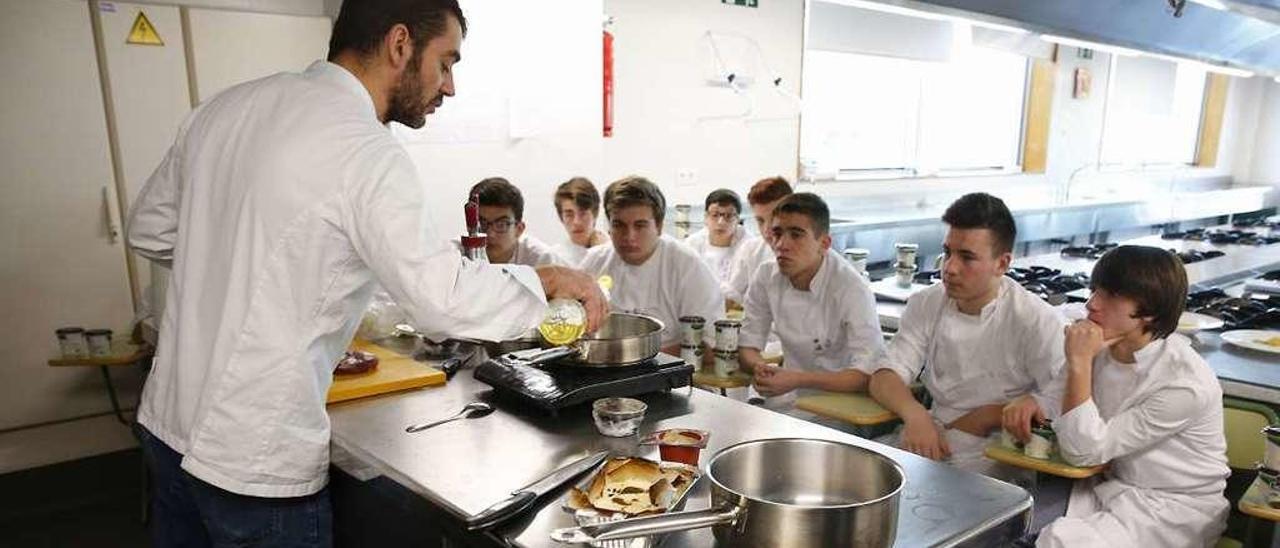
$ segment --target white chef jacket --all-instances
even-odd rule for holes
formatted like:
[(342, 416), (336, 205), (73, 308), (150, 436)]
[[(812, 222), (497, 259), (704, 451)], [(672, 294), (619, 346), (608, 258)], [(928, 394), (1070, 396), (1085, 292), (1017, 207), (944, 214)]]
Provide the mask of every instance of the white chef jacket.
[[(1061, 389), (1054, 381), (1063, 364), (1063, 318), (1052, 307), (1007, 277), (1001, 277), (998, 296), (974, 316), (959, 311), (954, 300), (946, 296), (944, 284), (936, 284), (911, 296), (901, 317), (899, 331), (889, 343), (885, 357), (877, 369), (891, 369), (909, 384), (919, 375), (933, 402), (930, 413), (938, 423), (946, 424), (983, 405), (1008, 402), (1027, 393), (1032, 394), (1047, 417), (1053, 418), (1060, 409)], [(981, 455), (989, 440), (949, 428), (945, 433), (952, 452), (951, 462), (964, 469), (986, 473), (991, 463)], [(998, 431), (990, 436), (998, 439)]]
[(138, 420), (183, 457), (182, 468), (198, 478), (228, 491), (250, 496), (289, 497), (315, 493), (326, 484), (330, 433), (325, 401), (336, 362), (350, 342), (377, 281), (426, 334), (508, 339), (537, 324), (545, 310), (545, 298), (534, 270), (522, 266), (478, 264), (465, 259), (437, 233), (425, 201), (427, 190), (402, 146), (377, 119), (373, 101), (364, 86), (343, 67), (319, 60), (302, 73), (284, 73), (235, 86), (200, 105), (184, 122), (177, 139), (134, 203), (128, 222), (131, 249), (153, 260), (172, 260), (173, 272), (154, 365), (144, 389)]
[(775, 260), (759, 267), (747, 293), (739, 346), (764, 349), (772, 328), (780, 339), (787, 367), (813, 371), (839, 371), (855, 367), (869, 374), (882, 358), (885, 348), (875, 305), (875, 297), (866, 280), (835, 252), (828, 250), (807, 291), (797, 289), (779, 269)]
[(1095, 358), (1092, 398), (1062, 415), (1054, 424), (1063, 458), (1082, 467), (1110, 463), (1104, 477), (1075, 483), (1066, 516), (1048, 525), (1039, 537), (1037, 546), (1213, 546), (1225, 527), (1230, 505), (1223, 494), (1230, 471), (1226, 457), (1221, 388), (1215, 375), (1182, 335), (1153, 341), (1135, 354), (1136, 364), (1118, 363), (1105, 351)]
[(709, 232), (705, 227), (686, 238), (683, 242), (696, 252), (716, 277), (721, 286), (728, 283), (733, 259), (736, 253), (746, 241), (751, 239), (741, 226), (736, 226), (729, 245), (725, 247), (711, 245)]
[(645, 314), (656, 317), (666, 325), (661, 342), (663, 346), (679, 343), (683, 337), (679, 317), (689, 315), (702, 316), (707, 322), (703, 338), (709, 345), (714, 344), (713, 322), (724, 316), (724, 302), (718, 285), (712, 273), (692, 250), (669, 236), (662, 235), (653, 254), (642, 265), (630, 265), (620, 258), (612, 245), (602, 245), (591, 248), (579, 268), (595, 276), (607, 274), (614, 280), (610, 295), (610, 310)]
[(763, 264), (775, 260), (774, 252), (767, 241), (763, 237), (749, 239), (743, 242), (735, 254), (729, 267), (728, 280), (721, 284), (725, 297), (739, 303), (743, 303), (750, 283), (757, 269)]
[(534, 237), (526, 234), (521, 236), (517, 241), (517, 245), (512, 257), (510, 264), (517, 264), (531, 266), (558, 265), (564, 266), (570, 264), (548, 245)]
[[(554, 247), (553, 251), (564, 261), (566, 265), (575, 268), (579, 266), (591, 248), (578, 245), (571, 241), (561, 243)], [(610, 245), (606, 243), (600, 245)]]

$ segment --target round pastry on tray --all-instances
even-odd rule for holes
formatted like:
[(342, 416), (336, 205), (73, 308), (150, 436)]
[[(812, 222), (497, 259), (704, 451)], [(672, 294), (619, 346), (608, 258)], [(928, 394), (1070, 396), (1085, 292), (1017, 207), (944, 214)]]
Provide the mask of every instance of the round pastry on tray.
[(352, 375), (370, 372), (376, 368), (378, 363), (378, 359), (374, 354), (363, 351), (347, 351), (338, 363), (334, 371), (335, 375)]

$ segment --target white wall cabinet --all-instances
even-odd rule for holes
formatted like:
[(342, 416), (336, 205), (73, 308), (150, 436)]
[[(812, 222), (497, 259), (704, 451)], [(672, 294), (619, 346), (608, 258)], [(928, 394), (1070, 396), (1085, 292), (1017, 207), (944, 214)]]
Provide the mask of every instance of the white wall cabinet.
[[(22, 444), (7, 442), (3, 431), (107, 412), (110, 404), (96, 368), (50, 368), (46, 360), (60, 355), (53, 330), (60, 326), (108, 327), (124, 338), (135, 315), (125, 258), (124, 214), (118, 203), (131, 203), (171, 144), (192, 103), (182, 19), (185, 9), (191, 27), (191, 55), (199, 100), (236, 83), (283, 70), (300, 70), (326, 53), (330, 23), (327, 18), (186, 8), (176, 6), (76, 0), (0, 0), (0, 68), (7, 78), (0, 90), (0, 304), (5, 311), (0, 321), (0, 433), (0, 470), (7, 461), (42, 465), (40, 458), (22, 454)], [(163, 46), (130, 45), (125, 41), (140, 10), (165, 42)], [(104, 105), (91, 11), (96, 7), (101, 23), (101, 39), (111, 92), (110, 105)], [(83, 450), (62, 448), (48, 462), (93, 454), (95, 437), (120, 435), (85, 426)], [(133, 405), (141, 379), (133, 370), (115, 368), (123, 404)], [(149, 263), (138, 258), (139, 288), (148, 286)], [(115, 117), (114, 136), (107, 130), (108, 107)], [(120, 184), (113, 175), (113, 161), (119, 162)], [(61, 425), (59, 439), (75, 441)], [(120, 153), (112, 160), (111, 138)], [(21, 437), (30, 440), (30, 428)]]

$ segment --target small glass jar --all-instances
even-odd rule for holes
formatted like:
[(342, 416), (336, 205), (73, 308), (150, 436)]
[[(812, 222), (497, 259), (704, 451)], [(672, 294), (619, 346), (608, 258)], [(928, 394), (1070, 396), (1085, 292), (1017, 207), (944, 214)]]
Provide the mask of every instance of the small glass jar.
[(714, 373), (717, 377), (727, 378), (732, 376), (735, 372), (739, 370), (739, 352), (736, 350), (715, 350)]
[(88, 347), (84, 329), (80, 327), (63, 327), (55, 331), (58, 340), (63, 359), (76, 359), (88, 357)]
[(741, 325), (741, 321), (732, 319), (720, 319), (715, 322), (715, 350), (720, 351), (737, 351), (739, 343), (739, 336)]
[(865, 277), (867, 274), (867, 264), (869, 256), (869, 250), (864, 248), (848, 248), (844, 250), (844, 256), (857, 271)]
[(917, 270), (915, 265), (906, 265), (900, 264), (895, 267), (896, 282), (899, 287), (906, 288), (911, 287), (916, 270)]
[(87, 343), (88, 352), (91, 357), (100, 358), (112, 356), (112, 330), (108, 329), (91, 329), (84, 332)]
[(611, 437), (627, 437), (637, 433), (644, 418), (647, 406), (644, 402), (631, 398), (611, 397), (595, 400), (592, 407), (594, 422), (600, 434)]
[(917, 257), (919, 245), (914, 243), (896, 243), (895, 248), (897, 256), (896, 265), (901, 266), (910, 265), (914, 267), (917, 266)]

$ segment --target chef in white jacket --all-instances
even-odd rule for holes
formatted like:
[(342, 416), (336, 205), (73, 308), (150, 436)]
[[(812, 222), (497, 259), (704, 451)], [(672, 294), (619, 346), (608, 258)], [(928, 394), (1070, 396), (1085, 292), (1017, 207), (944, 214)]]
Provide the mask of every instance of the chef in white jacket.
[(744, 302), (748, 287), (757, 268), (774, 258), (769, 230), (771, 214), (775, 206), (784, 198), (794, 192), (791, 186), (783, 177), (769, 177), (756, 182), (751, 188), (748, 194), (748, 202), (754, 216), (761, 238), (752, 238), (743, 242), (732, 258), (726, 280), (721, 284), (726, 300), (739, 306)]
[(728, 282), (733, 257), (743, 244), (752, 239), (741, 226), (742, 203), (737, 194), (728, 189), (717, 189), (706, 196), (704, 208), (704, 227), (684, 240), (685, 244), (694, 249), (707, 265), (722, 285)]
[[(1006, 276), (1017, 226), (1003, 201), (983, 192), (962, 196), (948, 208), (941, 219), (948, 225), (944, 246), (943, 282), (911, 296), (901, 318), (899, 331), (888, 345), (887, 353), (869, 383), (873, 398), (904, 420), (898, 443), (905, 449), (936, 460), (943, 460), (963, 469), (1013, 481), (1028, 479), (1021, 469), (1001, 465), (982, 456), (986, 445), (999, 437), (1001, 425), (1020, 435), (1028, 435), (1033, 418), (1051, 418), (1059, 407), (1058, 392), (1050, 391), (1055, 374), (1061, 369), (1062, 319), (1054, 309)], [(922, 407), (907, 386), (919, 376), (933, 401), (932, 409)]]
[(489, 177), (473, 185), (468, 194), (477, 199), (480, 228), (487, 235), (486, 255), (490, 262), (496, 264), (517, 264), (531, 266), (556, 265), (566, 265), (567, 261), (563, 259), (548, 245), (531, 235), (525, 234), (527, 224), (523, 221), (524, 201), (521, 191), (503, 177)]
[(1096, 263), (1091, 278), (1093, 293), (1087, 305), (1088, 317), (1066, 328), (1065, 392), (1061, 417), (1053, 424), (1063, 458), (1078, 466), (1110, 465), (1101, 476), (1075, 482), (1065, 515), (1042, 530), (1036, 545), (1042, 547), (1213, 546), (1225, 528), (1230, 505), (1223, 494), (1230, 471), (1226, 460), (1221, 388), (1215, 374), (1176, 329), (1187, 295), (1187, 277), (1178, 257), (1156, 247), (1122, 246), (1107, 253)]
[(330, 546), (332, 536), (327, 484), (330, 430), (324, 403), (336, 363), (352, 339), (376, 282), (386, 289), (425, 333), (500, 340), (523, 332), (540, 321), (548, 295), (585, 299), (593, 324), (604, 318), (604, 299), (590, 277), (567, 269), (485, 265), (467, 261), (436, 232), (426, 206), (428, 191), (407, 154), (384, 124), (395, 121), (416, 128), (454, 91), (452, 68), (457, 61), (466, 21), (455, 0), (428, 0), (415, 4), (368, 0), (344, 3), (334, 25), (329, 60), (313, 63), (305, 72), (279, 74), (235, 86), (203, 102), (181, 126), (177, 138), (131, 208), (127, 237), (133, 251), (174, 268), (154, 362), (139, 406), (137, 430), (150, 473), (152, 546)]
[[(683, 316), (701, 316), (709, 325), (724, 315), (724, 302), (714, 276), (694, 252), (676, 240), (661, 234), (666, 200), (657, 186), (645, 178), (633, 176), (614, 182), (605, 189), (604, 204), (612, 245), (593, 247), (581, 263), (581, 269), (595, 276), (610, 275), (614, 283), (609, 296), (611, 309), (654, 316), (665, 324), (660, 348), (666, 353), (679, 356), (682, 331), (679, 318)], [(704, 342), (710, 347), (714, 342), (714, 329), (704, 329)]]
[[(773, 211), (770, 230), (777, 259), (758, 268), (747, 294), (744, 320), (739, 341), (741, 366), (754, 374), (755, 388), (770, 400), (765, 405), (775, 409), (789, 409), (797, 390), (813, 389), (840, 392), (865, 392), (871, 368), (878, 363), (885, 350), (873, 293), (864, 278), (831, 247), (829, 210), (821, 198), (811, 193), (797, 193), (786, 197)], [(765, 363), (760, 355), (771, 329), (778, 334), (785, 358), (785, 368)]]

